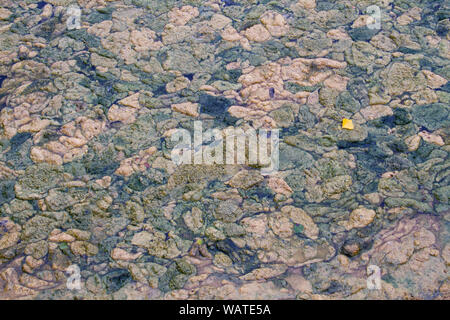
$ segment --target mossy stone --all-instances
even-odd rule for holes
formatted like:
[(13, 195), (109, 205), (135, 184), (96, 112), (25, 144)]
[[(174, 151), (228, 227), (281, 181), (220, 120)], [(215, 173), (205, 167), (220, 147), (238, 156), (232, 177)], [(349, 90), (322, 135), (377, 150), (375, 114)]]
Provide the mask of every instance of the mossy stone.
[(450, 126), (449, 113), (449, 107), (444, 104), (440, 103), (436, 103), (428, 105), (418, 105), (413, 108), (413, 112), (414, 122), (426, 128), (431, 131)]
[(56, 186), (63, 178), (63, 168), (60, 166), (53, 165), (45, 163), (41, 163), (29, 167), (25, 170), (25, 174), (19, 178), (15, 186), (16, 197), (27, 200), (34, 199), (38, 199), (42, 197), (48, 190)]
[(131, 275), (129, 271), (124, 269), (118, 269), (120, 270), (115, 270), (109, 273), (104, 276), (103, 281), (106, 287), (108, 293), (116, 292), (124, 286), (131, 281)]
[(7, 180), (5, 181), (0, 181), (0, 205), (7, 202), (11, 201), (15, 196), (14, 189), (15, 181)]

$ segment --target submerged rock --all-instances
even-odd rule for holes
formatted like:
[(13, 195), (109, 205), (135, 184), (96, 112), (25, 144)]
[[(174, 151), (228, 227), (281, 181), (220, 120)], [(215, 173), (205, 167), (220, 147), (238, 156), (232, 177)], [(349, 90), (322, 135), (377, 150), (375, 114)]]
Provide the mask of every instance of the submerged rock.
[(414, 122), (428, 129), (433, 131), (448, 126), (450, 122), (449, 117), (449, 107), (443, 104), (437, 103), (435, 104), (418, 106), (414, 106), (413, 113)]
[[(100, 1), (77, 1), (82, 14), (79, 29), (68, 0), (14, 2), (5, 0), (0, 9), (0, 267), (0, 299), (261, 299), (444, 299), (449, 296), (447, 269), (449, 261), (448, 229), (449, 212), (449, 74), (448, 8), (441, 3), (392, 0), (375, 3), (382, 10), (381, 29), (369, 7), (375, 1), (313, 0), (263, 1), (158, 1), (154, 0)], [(263, 158), (257, 164), (251, 163), (248, 149), (242, 164), (176, 164), (170, 156), (177, 143), (170, 138), (177, 129), (192, 131), (196, 120), (206, 129), (278, 130), (278, 164), (270, 175), (262, 175)], [(69, 290), (63, 285), (77, 265), (80, 269), (82, 290)], [(367, 281), (374, 266), (380, 267), (381, 290), (367, 290)], [(214, 146), (204, 135), (201, 149), (207, 152)], [(246, 141), (246, 148), (267, 148), (259, 138), (259, 146)], [(226, 146), (223, 157), (231, 154)]]
[(27, 200), (34, 199), (39, 199), (43, 197), (47, 191), (55, 186), (62, 181), (63, 177), (63, 171), (61, 166), (51, 165), (44, 163), (31, 166), (26, 169), (25, 175), (19, 178), (15, 186), (16, 197)]

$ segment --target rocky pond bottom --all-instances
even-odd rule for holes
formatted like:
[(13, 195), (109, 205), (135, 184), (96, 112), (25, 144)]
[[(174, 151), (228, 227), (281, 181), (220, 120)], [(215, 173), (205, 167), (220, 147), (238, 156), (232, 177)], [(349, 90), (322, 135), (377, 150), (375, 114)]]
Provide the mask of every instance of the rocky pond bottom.
[[(450, 1), (358, 0), (205, 1), (195, 0), (72, 0), (23, 1), (0, 0), (0, 299), (449, 299), (450, 148), (449, 91), (450, 62)], [(175, 164), (170, 157), (175, 145), (170, 135), (178, 129), (193, 130), (195, 121), (200, 121), (204, 129), (279, 129), (279, 169), (273, 175), (262, 175), (260, 167), (249, 164)]]

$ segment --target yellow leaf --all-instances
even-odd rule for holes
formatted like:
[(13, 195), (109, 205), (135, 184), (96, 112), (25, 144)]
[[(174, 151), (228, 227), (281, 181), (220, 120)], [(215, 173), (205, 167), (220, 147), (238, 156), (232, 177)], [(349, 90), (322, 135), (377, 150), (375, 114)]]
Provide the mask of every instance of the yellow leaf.
[(354, 128), (354, 126), (352, 120), (348, 119), (346, 119), (344, 118), (342, 122), (342, 128), (344, 129), (353, 130)]

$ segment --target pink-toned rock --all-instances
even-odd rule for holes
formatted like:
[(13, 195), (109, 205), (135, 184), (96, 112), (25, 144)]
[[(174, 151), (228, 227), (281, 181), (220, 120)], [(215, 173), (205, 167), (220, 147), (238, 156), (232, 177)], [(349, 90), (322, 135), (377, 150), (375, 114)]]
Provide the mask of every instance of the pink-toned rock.
[(253, 121), (253, 127), (256, 129), (262, 128), (269, 129), (277, 128), (278, 126), (275, 120), (269, 116), (266, 115)]
[(61, 136), (59, 139), (59, 141), (67, 147), (70, 148), (78, 148), (83, 146), (87, 144), (88, 141), (86, 139), (82, 138), (73, 137)]
[(323, 82), (330, 76), (332, 75), (332, 71), (331, 70), (327, 70), (323, 72), (316, 72), (311, 75), (309, 79), (309, 82), (313, 85)]
[(89, 240), (91, 236), (91, 233), (88, 231), (77, 229), (70, 229), (66, 231), (69, 234), (73, 236), (78, 240)]
[(36, 259), (32, 256), (30, 255), (25, 258), (25, 263), (30, 269), (34, 269), (40, 266), (44, 263), (44, 260), (42, 259)]
[(312, 293), (313, 291), (311, 283), (303, 277), (299, 275), (295, 274), (291, 274), (293, 275), (290, 275), (285, 279), (289, 285), (297, 291), (300, 292)]
[(425, 141), (428, 143), (430, 143), (440, 146), (446, 145), (445, 144), (441, 136), (435, 134), (429, 133), (425, 131), (421, 131), (418, 135)]
[(108, 72), (109, 68), (113, 68), (117, 65), (117, 61), (111, 58), (109, 58), (99, 55), (95, 53), (91, 53), (91, 61), (92, 65), (96, 67), (99, 71), (104, 72)]
[[(0, 279), (3, 280), (4, 286), (3, 291), (7, 293), (7, 298), (12, 299), (21, 297), (25, 297), (30, 298), (39, 292), (38, 291), (28, 288), (19, 284), (19, 276), (17, 272), (14, 268), (10, 267), (11, 268), (6, 268), (0, 272)], [(2, 292), (0, 292), (0, 297), (2, 297)]]
[(9, 10), (5, 8), (0, 8), (0, 20), (7, 20), (12, 14), (13, 13)]
[(252, 48), (249, 41), (246, 37), (241, 37), (240, 42), (240, 46), (241, 44), (242, 48), (248, 51), (252, 50)]
[(186, 102), (184, 103), (174, 104), (171, 106), (173, 110), (190, 116), (195, 117), (199, 116), (198, 109), (199, 105), (198, 103)]
[(290, 64), (281, 66), (281, 76), (283, 80), (305, 80), (310, 70), (311, 69), (302, 62), (302, 61), (295, 60)]
[(290, 221), (289, 217), (280, 212), (278, 212), (273, 214), (269, 215), (268, 223), (274, 234), (281, 238), (288, 238), (292, 236), (293, 234), (293, 230), (294, 224)]
[(346, 30), (336, 29), (332, 29), (327, 32), (327, 37), (332, 39), (334, 40), (338, 40), (351, 39), (351, 37), (344, 31)]
[(129, 176), (135, 172), (144, 171), (151, 165), (148, 162), (150, 157), (157, 151), (156, 147), (151, 147), (144, 150), (140, 150), (138, 154), (132, 157), (122, 160), (119, 167), (115, 172), (115, 174), (125, 176)]
[(293, 192), (291, 188), (289, 186), (282, 178), (274, 177), (270, 177), (268, 181), (268, 185), (270, 189), (271, 189), (276, 193), (282, 194), (287, 196), (289, 197)]
[(411, 23), (415, 20), (421, 20), (421, 15), (422, 9), (417, 7), (415, 7), (408, 10), (408, 11), (397, 18), (397, 22), (398, 24), (403, 26), (407, 25)]
[(47, 150), (51, 152), (56, 153), (60, 155), (62, 155), (67, 152), (68, 152), (68, 148), (64, 145), (58, 141), (50, 141), (44, 145)]
[(231, 26), (228, 26), (222, 31), (221, 36), (224, 40), (229, 41), (239, 41), (242, 37), (237, 31), (236, 29)]
[(248, 273), (240, 277), (240, 279), (249, 281), (250, 280), (254, 280), (269, 279), (278, 276), (282, 274), (287, 270), (287, 266), (283, 264), (276, 264), (274, 265), (269, 266), (271, 267), (266, 267), (255, 269)]
[(368, 201), (372, 204), (377, 205), (381, 203), (382, 199), (382, 198), (379, 193), (375, 192), (374, 193), (370, 193), (363, 196), (364, 199)]
[(105, 125), (104, 121), (99, 120), (95, 120), (83, 117), (82, 117), (77, 120), (81, 127), (83, 136), (87, 139), (89, 140), (98, 135), (102, 132), (105, 127)]
[(216, 30), (220, 30), (229, 25), (232, 23), (232, 20), (229, 18), (223, 15), (219, 14), (214, 14), (209, 22), (210, 26)]
[(302, 225), (304, 229), (303, 233), (308, 237), (312, 239), (317, 239), (319, 233), (319, 229), (312, 219), (303, 209), (292, 206), (286, 206), (281, 209), (282, 213), (288, 214), (291, 220), (296, 224)]
[(393, 115), (393, 111), (392, 110), (389, 106), (381, 105), (372, 105), (367, 107), (360, 110), (361, 114), (363, 115), (366, 120), (372, 120), (377, 119), (381, 117)]
[(62, 165), (63, 163), (63, 158), (59, 155), (40, 147), (32, 147), (30, 153), (30, 157), (33, 162), (37, 163), (41, 163), (43, 162), (51, 164)]
[(298, 2), (297, 3), (302, 7), (306, 9), (314, 9), (316, 6), (316, 0), (298, 0)]
[(264, 111), (258, 110), (254, 110), (249, 108), (238, 106), (231, 106), (228, 110), (228, 111), (232, 116), (237, 118), (254, 117), (260, 117), (266, 114)]
[(26, 132), (38, 132), (46, 128), (51, 123), (50, 120), (44, 119), (34, 118), (28, 123), (20, 127), (18, 130), (19, 133)]
[(119, 260), (128, 261), (135, 260), (141, 256), (143, 254), (141, 253), (132, 254), (120, 248), (114, 248), (111, 253), (111, 257), (115, 260)]
[(143, 28), (140, 30), (133, 30), (130, 35), (131, 42), (134, 46), (134, 50), (138, 52), (145, 52), (151, 50), (157, 50), (161, 48), (163, 44), (159, 41), (155, 41), (156, 37), (157, 37), (156, 33), (152, 30), (147, 28)]
[(334, 89), (335, 89), (341, 92), (346, 90), (349, 79), (348, 77), (343, 77), (339, 75), (332, 75), (324, 81), (324, 84), (328, 87)]
[(30, 274), (23, 273), (20, 277), (19, 282), (24, 286), (28, 288), (35, 289), (41, 289), (41, 290), (46, 287), (49, 286), (50, 283), (46, 281), (40, 279), (34, 276), (28, 275)]
[(375, 19), (371, 16), (367, 15), (361, 15), (356, 19), (352, 25), (352, 28), (357, 28), (364, 27), (371, 24), (375, 23)]
[(88, 149), (87, 145), (82, 146), (84, 147), (78, 148), (74, 148), (65, 153), (63, 157), (63, 162), (65, 163), (70, 162), (74, 159), (82, 156), (87, 153)]
[(343, 62), (326, 58), (317, 58), (313, 60), (312, 60), (315, 65), (319, 67), (327, 67), (339, 69), (344, 68), (348, 65), (347, 64), (344, 60)]
[(112, 180), (110, 176), (106, 176), (100, 179), (95, 180), (95, 182), (99, 185), (104, 188), (108, 188), (110, 185)]
[(71, 242), (75, 241), (75, 238), (72, 236), (64, 232), (61, 232), (50, 236), (48, 240), (52, 242)]
[(397, 23), (400, 25), (404, 26), (409, 24), (415, 20), (407, 14), (406, 13), (397, 18)]
[(122, 161), (119, 167), (115, 172), (116, 175), (127, 176), (125, 177), (129, 176), (134, 173), (134, 170), (132, 166), (132, 161), (131, 159), (127, 159), (123, 161)]
[(405, 139), (405, 142), (408, 147), (409, 152), (410, 151), (414, 151), (417, 150), (420, 144), (421, 138), (419, 135), (416, 135), (409, 137)]
[(119, 104), (137, 109), (140, 108), (139, 99), (139, 92), (138, 92), (123, 99), (119, 101)]
[(88, 256), (95, 256), (98, 252), (98, 247), (86, 241), (77, 241), (79, 240), (72, 242), (71, 241), (70, 246), (71, 250), (73, 254), (83, 256), (87, 255)]
[(16, 224), (8, 218), (0, 218), (0, 221), (3, 229), (2, 232), (2, 236), (0, 239), (0, 250), (2, 250), (10, 247), (13, 246), (19, 241), (21, 232), (22, 229), (20, 225)]
[(249, 28), (244, 31), (244, 35), (248, 40), (258, 42), (263, 42), (269, 40), (271, 37), (271, 35), (267, 29), (261, 24), (257, 24)]
[(263, 14), (260, 19), (261, 23), (264, 25), (271, 35), (277, 37), (285, 35), (288, 31), (289, 27), (287, 23), (282, 15), (276, 12), (270, 11), (268, 11)]
[(257, 171), (249, 171), (244, 169), (235, 174), (226, 184), (229, 185), (234, 188), (238, 188), (247, 189), (263, 181), (264, 177)]
[(350, 214), (349, 220), (344, 222), (340, 223), (342, 225), (348, 230), (355, 228), (362, 228), (370, 224), (373, 220), (375, 218), (376, 212), (373, 210), (362, 207), (361, 207), (352, 211)]
[(267, 221), (267, 216), (263, 215), (258, 215), (260, 216), (250, 217), (242, 219), (241, 224), (243, 225), (247, 232), (262, 236), (262, 235), (266, 234), (268, 222)]
[(445, 261), (448, 267), (449, 265), (450, 267), (450, 244), (446, 244), (443, 250), (442, 251), (441, 255)]
[(87, 32), (91, 34), (95, 35), (101, 38), (106, 37), (110, 32), (111, 28), (113, 24), (111, 20), (106, 20), (99, 23), (93, 25), (87, 29)]
[(231, 200), (235, 200), (240, 203), (241, 201), (242, 203), (242, 198), (239, 193), (238, 189), (230, 189), (232, 190), (224, 191), (220, 191), (212, 193), (211, 196), (212, 198), (221, 200), (223, 201), (233, 199)]
[(125, 107), (120, 107), (117, 105), (112, 105), (108, 111), (108, 119), (113, 122), (115, 121), (119, 121), (127, 124), (132, 123), (136, 120), (135, 116), (136, 110), (135, 108)]
[(7, 180), (15, 178), (17, 175), (16, 171), (6, 166), (4, 166), (0, 161), (0, 179), (7, 179)]
[(197, 7), (193, 7), (188, 5), (189, 6), (184, 6), (180, 8), (175, 8), (170, 11), (168, 15), (170, 23), (178, 25), (184, 25), (189, 21), (199, 15), (199, 11)]
[(169, 93), (173, 93), (181, 90), (184, 89), (189, 86), (190, 82), (188, 78), (182, 76), (176, 78), (172, 81), (166, 84), (166, 91)]
[(436, 89), (446, 84), (448, 81), (444, 78), (432, 72), (427, 70), (423, 70), (422, 73), (426, 76), (427, 80), (427, 85), (431, 88)]
[(60, 130), (62, 134), (69, 136), (73, 136), (75, 133), (76, 129), (76, 125), (74, 121), (70, 121), (72, 122), (67, 123), (62, 126)]

